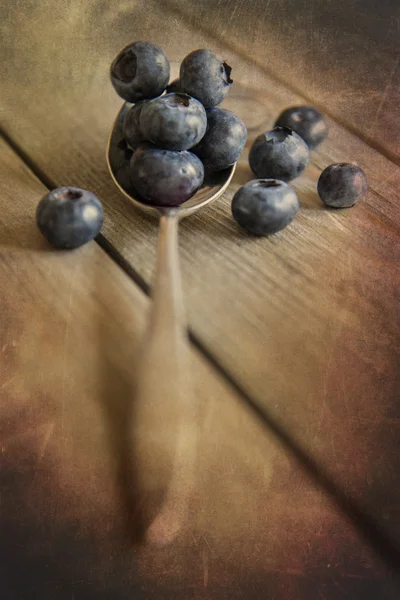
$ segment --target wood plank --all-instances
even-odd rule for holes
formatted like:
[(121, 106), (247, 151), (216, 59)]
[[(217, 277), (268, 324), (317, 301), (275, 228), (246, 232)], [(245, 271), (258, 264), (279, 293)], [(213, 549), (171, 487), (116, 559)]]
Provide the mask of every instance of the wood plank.
[(322, 585), (327, 600), (337, 600), (337, 589), (360, 597), (372, 588), (382, 600), (394, 600), (398, 594), (385, 569), (333, 505), (298, 468), (297, 462), (256, 421), (198, 353), (193, 353), (194, 378), (202, 415), (200, 447), (189, 520), (179, 539), (166, 549), (143, 549), (132, 547), (127, 531), (129, 521), (125, 489), (119, 473), (123, 460), (123, 428), (128, 414), (138, 349), (148, 300), (94, 242), (74, 252), (52, 252), (34, 225), (35, 205), (46, 190), (4, 142), (0, 140), (0, 279), (3, 291), (0, 300), (1, 360), (0, 383), (1, 509), (0, 514), (1, 588), (8, 600), (27, 598), (50, 600), (73, 598), (122, 600), (129, 597), (176, 598), (201, 597), (260, 598), (260, 594), (284, 592), (287, 600), (314, 597)]
[[(340, 484), (399, 539), (400, 523), (396, 508), (400, 494), (397, 478), (399, 454), (398, 373), (399, 351), (398, 305), (399, 281), (399, 168), (341, 127), (330, 121), (330, 137), (314, 155), (309, 169), (294, 183), (304, 207), (291, 228), (266, 240), (256, 240), (239, 231), (230, 216), (230, 200), (236, 187), (251, 177), (244, 154), (230, 192), (212, 208), (182, 224), (181, 246), (184, 278), (191, 326), (208, 349), (251, 395), (336, 477)], [(108, 65), (115, 52), (125, 43), (137, 37), (152, 39), (164, 45), (172, 59), (179, 59), (192, 48), (208, 46), (222, 52), (224, 48), (201, 32), (192, 30), (175, 16), (168, 21), (157, 3), (136, 3), (134, 10), (123, 2), (108, 9), (99, 3), (82, 13), (81, 3), (72, 2), (67, 13), (57, 4), (55, 16), (42, 4), (12, 17), (12, 24), (24, 35), (25, 45), (15, 53), (11, 35), (6, 46), (8, 87), (4, 90), (5, 128), (57, 184), (79, 184), (98, 192), (106, 204), (105, 236), (148, 282), (153, 268), (156, 230), (154, 223), (140, 215), (115, 191), (106, 170), (104, 154), (107, 135), (119, 103), (108, 82)], [(268, 128), (283, 105), (302, 100), (268, 77), (261, 69), (229, 51), (225, 54), (235, 68), (237, 84), (226, 104), (244, 117), (251, 129), (250, 142), (259, 130)], [(344, 212), (322, 210), (314, 188), (321, 167), (337, 161), (357, 161), (368, 173), (371, 189), (363, 204)], [(102, 24), (102, 36), (92, 33), (95, 20)], [(165, 23), (172, 23), (180, 36), (171, 36)], [(33, 32), (26, 14), (41, 24)], [(79, 44), (69, 44), (72, 37), (79, 39)]]
[(327, 2), (323, 0), (286, 0), (278, 2), (255, 0), (240, 3), (225, 0), (190, 3), (180, 0), (164, 0), (163, 5), (175, 18), (181, 19), (193, 29), (203, 29), (215, 40), (253, 60), (269, 74), (320, 106), (338, 120), (398, 163), (400, 159), (400, 128), (397, 109), (400, 97), (400, 69), (399, 34), (400, 4), (395, 0), (384, 0), (377, 5), (375, 0), (365, 0), (361, 2)]

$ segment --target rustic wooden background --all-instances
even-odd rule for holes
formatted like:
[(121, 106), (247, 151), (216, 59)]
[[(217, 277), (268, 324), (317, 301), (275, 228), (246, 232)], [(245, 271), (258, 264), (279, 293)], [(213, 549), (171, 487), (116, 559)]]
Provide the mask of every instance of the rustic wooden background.
[[(396, 2), (325, 2), (212, 2), (71, 0), (67, 3), (25, 0), (3, 5), (1, 29), (1, 84), (0, 244), (1, 402), (0, 409), (2, 484), (0, 513), (2, 585), (8, 600), (21, 599), (230, 598), (257, 599), (398, 599), (399, 592), (394, 575), (400, 564), (399, 307), (400, 213), (398, 31), (400, 12)], [(123, 45), (136, 39), (152, 40), (164, 46), (176, 74), (181, 58), (192, 49), (205, 46), (221, 54), (232, 65), (235, 83), (225, 104), (247, 122), (250, 138), (229, 192), (216, 204), (182, 224), (180, 247), (190, 329), (192, 334), (194, 384), (202, 412), (201, 442), (189, 522), (181, 537), (166, 550), (140, 549), (130, 540), (131, 508), (123, 474), (128, 457), (123, 442), (155, 255), (156, 224), (136, 212), (114, 187), (106, 169), (105, 150), (108, 133), (120, 103), (107, 79), (110, 61)], [(270, 127), (283, 107), (306, 100), (320, 106), (328, 115), (330, 134), (295, 185), (302, 203), (301, 213), (288, 229), (268, 239), (254, 239), (238, 229), (230, 214), (230, 200), (236, 188), (252, 177), (247, 162), (248, 148), (257, 133)], [(73, 253), (51, 251), (34, 227), (35, 206), (47, 188), (68, 184), (86, 187), (100, 194), (107, 218), (99, 240)], [(367, 173), (371, 187), (365, 201), (348, 211), (330, 211), (322, 208), (314, 186), (323, 167), (336, 161), (356, 161)]]

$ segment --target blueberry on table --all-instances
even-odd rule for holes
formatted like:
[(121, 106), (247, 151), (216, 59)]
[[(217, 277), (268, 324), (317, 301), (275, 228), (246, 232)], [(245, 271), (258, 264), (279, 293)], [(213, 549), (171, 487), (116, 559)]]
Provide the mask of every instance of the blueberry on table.
[(170, 66), (167, 58), (164, 52), (158, 45), (147, 42), (134, 42), (123, 49), (116, 57), (112, 63), (110, 71), (111, 81), (117, 93), (124, 99), (130, 102), (136, 102), (141, 100), (154, 98), (162, 94), (168, 84), (170, 73)]
[(127, 143), (132, 149), (136, 149), (142, 142), (146, 140), (146, 139), (141, 130), (139, 122), (139, 118), (143, 107), (145, 104), (144, 100), (132, 105), (130, 109), (126, 112), (123, 120), (123, 124), (122, 128), (124, 137)]
[(197, 145), (191, 149), (202, 161), (207, 168), (214, 170), (222, 170), (234, 164), (238, 159), (245, 145), (247, 138), (247, 129), (244, 123), (240, 118), (230, 111), (216, 107), (207, 110), (207, 129), (205, 135)]
[(183, 59), (180, 69), (180, 84), (183, 91), (199, 100), (206, 108), (211, 108), (221, 103), (228, 91), (232, 82), (231, 75), (231, 68), (227, 63), (222, 61), (211, 51), (203, 49), (199, 49), (192, 52)]
[(249, 182), (240, 188), (235, 194), (232, 201), (232, 213), (234, 218), (241, 226), (254, 235), (265, 236), (275, 233), (285, 228), (295, 217), (299, 209), (299, 201), (293, 188), (285, 182), (274, 179), (257, 179)]
[(140, 128), (146, 138), (158, 147), (173, 150), (187, 150), (199, 142), (204, 135), (207, 125), (206, 111), (200, 102), (186, 94), (180, 94), (170, 93), (145, 103), (140, 114)]
[(297, 133), (286, 127), (276, 127), (271, 131), (259, 135), (254, 141), (249, 154), (249, 163), (252, 170), (258, 178), (272, 178), (288, 182), (300, 175), (307, 165), (309, 161), (310, 155), (309, 148), (305, 142)]
[(318, 194), (325, 205), (337, 208), (343, 208), (352, 206), (366, 194), (368, 189), (368, 183), (367, 178), (363, 170), (358, 166), (348, 163), (340, 163), (328, 166), (320, 175), (317, 186)]
[(310, 150), (314, 149), (328, 136), (328, 126), (322, 114), (316, 109), (310, 106), (296, 106), (285, 109), (279, 116), (274, 126), (287, 127), (298, 133), (307, 144)]
[(103, 221), (103, 210), (101, 202), (96, 195), (89, 191), (74, 187), (60, 187), (51, 191), (42, 198), (37, 206), (36, 215), (37, 226), (45, 238), (55, 247), (61, 249), (72, 249), (81, 246), (94, 238), (100, 231)]
[(177, 151), (161, 149), (149, 144), (144, 144), (134, 151), (131, 161), (131, 182), (142, 200), (150, 204), (161, 206), (178, 206), (193, 196), (203, 183), (204, 177), (204, 166), (198, 157), (189, 151)]
[(170, 82), (166, 88), (166, 92), (169, 93), (181, 93), (182, 91), (179, 78), (177, 78)]

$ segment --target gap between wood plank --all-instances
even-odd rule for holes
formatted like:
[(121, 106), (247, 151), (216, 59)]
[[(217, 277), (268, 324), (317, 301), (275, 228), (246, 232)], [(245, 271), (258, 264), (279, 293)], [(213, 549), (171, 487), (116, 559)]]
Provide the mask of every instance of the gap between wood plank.
[[(400, 584), (400, 546), (385, 532), (377, 521), (358, 506), (354, 500), (339, 488), (330, 474), (325, 472), (315, 460), (307, 454), (300, 443), (287, 433), (285, 429), (262, 408), (262, 403), (248, 393), (245, 389), (202, 342), (189, 327), (188, 332), (190, 341), (221, 377), (226, 381), (265, 429), (271, 432), (287, 450), (291, 453), (313, 482), (325, 492), (339, 509), (350, 521), (354, 527), (391, 571)], [(102, 249), (147, 296), (151, 295), (151, 287), (134, 268), (101, 233), (94, 239)], [(34, 176), (49, 190), (58, 187), (23, 149), (0, 127), (0, 135), (31, 171)]]
[[(293, 84), (286, 81), (273, 72), (266, 68), (264, 64), (260, 62), (254, 57), (250, 58), (245, 51), (238, 48), (227, 39), (222, 39), (216, 36), (213, 30), (209, 29), (199, 22), (196, 22), (196, 28), (202, 33), (214, 40), (219, 44), (223, 43), (228, 50), (240, 57), (247, 62), (252, 62), (270, 78), (303, 98), (308, 102), (320, 109), (334, 121), (346, 129), (394, 164), (400, 167), (400, 159), (395, 155), (377, 143), (371, 138), (361, 132), (350, 124), (344, 122), (324, 107), (323, 109), (310, 97), (302, 90), (296, 88)], [(170, 13), (175, 15), (181, 19), (187, 24), (191, 25), (190, 19), (187, 14), (175, 5), (167, 0), (155, 0), (165, 11), (166, 7)]]

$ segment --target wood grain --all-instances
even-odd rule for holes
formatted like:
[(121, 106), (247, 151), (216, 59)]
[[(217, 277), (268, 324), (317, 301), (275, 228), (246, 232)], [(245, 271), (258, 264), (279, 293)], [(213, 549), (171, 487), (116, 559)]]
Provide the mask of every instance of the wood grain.
[[(183, 225), (181, 247), (190, 323), (210, 350), (275, 417), (279, 419), (340, 478), (343, 484), (373, 511), (376, 503), (367, 502), (371, 487), (365, 479), (365, 468), (352, 469), (354, 452), (365, 458), (373, 475), (374, 485), (393, 490), (392, 479), (380, 469), (380, 460), (370, 448), (388, 436), (375, 428), (376, 420), (392, 431), (399, 424), (389, 420), (393, 417), (398, 353), (398, 335), (395, 298), (398, 291), (398, 230), (399, 168), (331, 121), (330, 138), (315, 155), (306, 174), (295, 183), (304, 207), (293, 227), (267, 240), (257, 241), (240, 232), (230, 218), (229, 203), (235, 184), (222, 202)], [(32, 8), (51, 40), (57, 40), (56, 57), (47, 54), (47, 45), (30, 32), (24, 50), (24, 61), (19, 53), (14, 62), (17, 77), (11, 71), (5, 97), (5, 124), (9, 132), (57, 184), (73, 183), (93, 188), (105, 201), (107, 213), (105, 235), (148, 281), (153, 268), (155, 240), (155, 225), (136, 213), (113, 189), (105, 168), (104, 151), (108, 131), (119, 103), (110, 90), (107, 71), (109, 60), (122, 43), (136, 36), (135, 29), (140, 22), (140, 34), (164, 43), (172, 58), (179, 58), (192, 46), (216, 45), (203, 34), (180, 28), (179, 48), (159, 27), (162, 17), (155, 3), (150, 11), (139, 2), (131, 16), (123, 4), (117, 12), (106, 11), (98, 23), (103, 25), (102, 47), (89, 33), (97, 8), (82, 16), (79, 4), (70, 4), (70, 21), (54, 28), (43, 6)], [(260, 128), (269, 127), (282, 104), (300, 100), (266, 77), (262, 71), (232, 54), (230, 58), (240, 82), (226, 104), (242, 115), (251, 127), (251, 139)], [(338, 160), (355, 160), (367, 171), (372, 191), (364, 203), (350, 211), (336, 212), (322, 210), (314, 189), (320, 167)], [(244, 155), (236, 176), (236, 187), (251, 177)], [(380, 517), (397, 502), (383, 493), (384, 506), (379, 506)], [(81, 43), (73, 46), (65, 42), (77, 26)], [(30, 101), (35, 88), (42, 91), (36, 102)], [(21, 27), (26, 18), (13, 15)], [(29, 69), (34, 85), (25, 79)]]
[[(159, 598), (220, 597), (221, 592), (249, 599), (268, 589), (275, 595), (283, 590), (288, 598), (309, 598), (321, 584), (326, 587), (329, 600), (336, 599), (332, 576), (344, 590), (362, 594), (365, 589), (375, 589), (383, 600), (396, 598), (387, 573), (324, 494), (319, 493), (293, 460), (256, 422), (235, 395), (196, 352), (192, 356), (195, 393), (201, 409), (199, 448), (189, 518), (176, 541), (165, 550), (133, 548), (130, 536), (133, 505), (123, 470), (129, 457), (123, 440), (132, 401), (131, 395), (147, 304), (146, 298), (94, 242), (74, 252), (54, 252), (35, 229), (34, 214), (37, 201), (46, 190), (4, 142), (0, 140), (0, 279), (3, 291), (0, 298), (1, 363), (0, 445), (2, 504), (0, 513), (2, 590), (10, 600), (28, 597), (50, 600), (73, 597), (122, 600), (128, 597)], [(157, 453), (157, 440), (152, 451)]]
[[(335, 480), (379, 521), (398, 540), (400, 535), (398, 470), (399, 466), (399, 330), (398, 313), (400, 248), (399, 237), (400, 168), (330, 119), (330, 137), (314, 155), (306, 173), (294, 183), (302, 203), (302, 210), (290, 228), (266, 240), (253, 239), (238, 229), (230, 216), (230, 198), (237, 187), (251, 178), (244, 153), (230, 191), (216, 204), (183, 224), (180, 247), (190, 326), (207, 349), (255, 400), (334, 476)], [(210, 47), (223, 54), (233, 66), (236, 80), (226, 105), (245, 119), (250, 129), (249, 144), (257, 132), (270, 127), (281, 108), (303, 100), (267, 75), (264, 71), (203, 32), (191, 29), (176, 13), (168, 17), (156, 2), (118, 3), (110, 7), (99, 1), (84, 10), (77, 0), (66, 9), (58, 3), (50, 12), (46, 3), (24, 3), (25, 11), (7, 7), (8, 32), (3, 63), (8, 85), (3, 91), (4, 128), (56, 184), (76, 184), (95, 190), (104, 201), (106, 210), (105, 236), (148, 282), (154, 266), (156, 230), (154, 223), (138, 214), (112, 187), (104, 159), (108, 131), (120, 104), (108, 82), (108, 64), (122, 45), (138, 37), (160, 42), (174, 61), (195, 47)], [(371, 190), (363, 203), (348, 211), (324, 211), (314, 190), (320, 170), (330, 162), (355, 161), (367, 172)], [(25, 39), (17, 51), (14, 39)]]
[(398, 106), (400, 98), (400, 67), (399, 34), (400, 4), (395, 0), (365, 0), (349, 2), (327, 2), (323, 0), (286, 0), (275, 2), (252, 0), (240, 3), (229, 0), (190, 2), (183, 0), (164, 0), (163, 5), (169, 13), (195, 30), (204, 29), (216, 41), (251, 59), (266, 72), (320, 106), (335, 118), (399, 164), (400, 156)]

